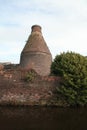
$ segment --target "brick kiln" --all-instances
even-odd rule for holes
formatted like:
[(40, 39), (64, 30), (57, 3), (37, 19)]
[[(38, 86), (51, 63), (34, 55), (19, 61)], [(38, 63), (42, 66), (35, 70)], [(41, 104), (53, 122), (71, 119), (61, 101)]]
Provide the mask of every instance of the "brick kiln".
[(31, 32), (31, 33), (23, 50), (21, 53), (20, 62), (20, 66), (25, 69), (34, 69), (39, 75), (44, 76), (49, 75), (50, 73), (50, 68), (52, 60), (52, 57), (49, 49), (44, 39), (41, 31), (41, 27), (38, 25), (34, 25), (33, 27), (32, 25)]

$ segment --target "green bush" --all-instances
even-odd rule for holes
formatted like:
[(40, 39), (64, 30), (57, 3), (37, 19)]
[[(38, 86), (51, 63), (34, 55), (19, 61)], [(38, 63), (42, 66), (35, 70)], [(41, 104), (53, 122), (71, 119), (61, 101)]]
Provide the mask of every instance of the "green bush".
[(24, 79), (24, 80), (28, 82), (33, 81), (34, 81), (34, 80), (36, 76), (36, 72), (33, 70), (29, 70), (26, 75)]
[(72, 52), (69, 52), (65, 53), (61, 53), (61, 54), (56, 56), (51, 66), (51, 73), (57, 76), (61, 76), (62, 78), (62, 80), (61, 87), (57, 88), (58, 94), (61, 94), (62, 98), (63, 96), (65, 100), (71, 105), (82, 105), (82, 106), (87, 104), (87, 58), (79, 54)]

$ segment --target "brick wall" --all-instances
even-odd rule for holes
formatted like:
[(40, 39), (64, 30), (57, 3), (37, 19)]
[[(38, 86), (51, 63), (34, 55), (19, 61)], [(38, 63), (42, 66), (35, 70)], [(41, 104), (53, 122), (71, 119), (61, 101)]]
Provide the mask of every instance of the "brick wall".
[(22, 55), (21, 56), (21, 60), (20, 61), (21, 67), (25, 68), (26, 69), (34, 69), (38, 74), (43, 76), (51, 74), (50, 73), (50, 68), (52, 60), (51, 56), (45, 53), (38, 52), (36, 53), (26, 53)]

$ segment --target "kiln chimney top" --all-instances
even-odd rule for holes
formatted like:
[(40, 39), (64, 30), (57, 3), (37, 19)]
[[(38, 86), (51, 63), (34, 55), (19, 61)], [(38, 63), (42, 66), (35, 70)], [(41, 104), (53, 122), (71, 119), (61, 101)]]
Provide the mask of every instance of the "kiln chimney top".
[(37, 25), (33, 25), (31, 28), (33, 33), (34, 32), (37, 31), (41, 33), (41, 26)]

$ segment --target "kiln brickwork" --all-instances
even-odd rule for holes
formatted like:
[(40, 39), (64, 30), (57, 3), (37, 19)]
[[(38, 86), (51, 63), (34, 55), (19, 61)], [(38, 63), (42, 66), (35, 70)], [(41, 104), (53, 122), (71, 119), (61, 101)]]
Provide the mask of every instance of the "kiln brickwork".
[(32, 28), (31, 33), (24, 48), (22, 52), (21, 53), (20, 62), (20, 66), (25, 69), (33, 69), (40, 75), (45, 76), (50, 74), (50, 68), (52, 60), (52, 57), (49, 49), (44, 39), (41, 31), (41, 27), (39, 25), (36, 25), (32, 26)]

